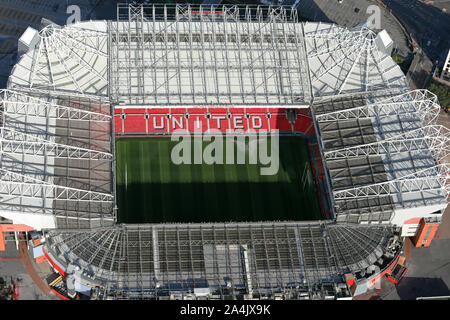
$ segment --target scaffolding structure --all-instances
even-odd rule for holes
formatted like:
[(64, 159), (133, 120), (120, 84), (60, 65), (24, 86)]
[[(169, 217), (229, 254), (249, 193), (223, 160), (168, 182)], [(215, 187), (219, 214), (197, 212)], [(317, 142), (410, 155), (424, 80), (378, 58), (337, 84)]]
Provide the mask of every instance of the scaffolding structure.
[(0, 128), (0, 193), (1, 197), (0, 210), (17, 214), (21, 213), (32, 219), (44, 216), (52, 221), (51, 225), (58, 228), (88, 228), (106, 223), (112, 225), (114, 221), (112, 213), (112, 208), (115, 201), (112, 192), (112, 170), (111, 135), (109, 107), (100, 101), (78, 99), (34, 97), (24, 93), (4, 89), (0, 94), (2, 124)]
[[(330, 223), (249, 223), (243, 224), (136, 225), (130, 225), (87, 232), (73, 232), (50, 231), (47, 235), (46, 252), (65, 269), (72, 264), (79, 267), (79, 277), (86, 279), (105, 291), (107, 296), (125, 299), (189, 299), (208, 295), (212, 299), (237, 298), (266, 298), (283, 297), (289, 299), (336, 297), (342, 288), (346, 289), (342, 274), (350, 272), (367, 276), (374, 274), (375, 266), (381, 267), (397, 256), (399, 246), (392, 247), (393, 229), (377, 226), (347, 226)], [(341, 292), (343, 296), (349, 293)]]
[(108, 36), (105, 23), (84, 22), (79, 24), (68, 25), (63, 27), (55, 24), (49, 24), (39, 31), (35, 36), (37, 40), (21, 58), (14, 67), (8, 80), (7, 88), (45, 95), (50, 92), (54, 95), (63, 95), (83, 97), (106, 97), (108, 86), (107, 76), (108, 70), (108, 54), (107, 50)]
[(357, 222), (389, 222), (394, 211), (400, 209), (436, 205), (446, 206), (448, 194), (447, 182), (448, 176), (446, 160), (449, 150), (449, 129), (435, 124), (440, 109), (435, 95), (425, 90), (416, 90), (386, 97), (384, 94), (357, 96), (318, 101), (313, 107), (326, 166), (330, 179), (332, 198), (338, 221)]
[(103, 96), (115, 104), (188, 105), (284, 105), (292, 107), (309, 105), (313, 98), (389, 89), (407, 90), (408, 84), (399, 67), (376, 44), (376, 35), (364, 25), (349, 29), (326, 23), (298, 23), (297, 10), (280, 7), (223, 5), (214, 6), (122, 5), (117, 6), (117, 21), (89, 21), (63, 27), (50, 23), (38, 32), (36, 42), (14, 67), (8, 82), (8, 88), (41, 93), (51, 92), (76, 96)]
[(111, 72), (109, 84), (111, 101), (122, 104), (183, 105), (276, 105), (284, 104), (305, 105), (311, 98), (306, 57), (301, 25), (297, 23), (296, 11), (279, 8), (225, 6), (211, 7), (125, 6), (119, 4), (117, 8), (117, 22), (108, 22)]

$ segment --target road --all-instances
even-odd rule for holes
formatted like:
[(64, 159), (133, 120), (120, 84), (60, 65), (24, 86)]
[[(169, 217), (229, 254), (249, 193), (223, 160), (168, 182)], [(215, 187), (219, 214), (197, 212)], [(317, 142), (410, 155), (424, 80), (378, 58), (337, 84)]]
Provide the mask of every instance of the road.
[(398, 51), (401, 56), (406, 57), (411, 51), (408, 37), (405, 33), (402, 27), (395, 18), (389, 11), (385, 9), (374, 0), (344, 0), (341, 4), (336, 0), (301, 0), (298, 5), (299, 15), (313, 21), (332, 22), (345, 27), (351, 28), (359, 23), (367, 21), (370, 16), (367, 10), (369, 6), (376, 5), (380, 8), (381, 17), (380, 18), (380, 25), (381, 29), (386, 29), (394, 42), (394, 46)]
[(30, 256), (31, 252), (27, 248), (27, 243), (23, 239), (20, 243), (19, 250), (17, 250), (16, 245), (14, 241), (6, 241), (6, 251), (0, 251), (0, 277), (7, 279), (13, 279), (18, 288), (18, 300), (59, 300), (49, 289), (43, 279), (44, 276)]
[(418, 45), (422, 48), (424, 52), (432, 62), (438, 59), (442, 59), (442, 56), (450, 46), (450, 14), (444, 12), (439, 8), (435, 6), (426, 4), (418, 0), (381, 0), (397, 17), (416, 40)]

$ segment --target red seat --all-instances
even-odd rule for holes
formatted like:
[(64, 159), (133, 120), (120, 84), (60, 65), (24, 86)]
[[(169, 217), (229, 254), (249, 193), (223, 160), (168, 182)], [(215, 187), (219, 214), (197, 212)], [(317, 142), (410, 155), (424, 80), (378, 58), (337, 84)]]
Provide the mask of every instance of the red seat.
[(114, 129), (115, 133), (123, 133), (123, 122), (120, 115), (116, 114), (115, 116), (114, 114)]
[(169, 114), (169, 109), (167, 108), (147, 108), (147, 112), (150, 114)]
[(170, 108), (171, 115), (172, 114), (185, 114), (186, 112), (186, 108), (180, 108), (176, 107), (178, 108)]
[(208, 109), (209, 113), (214, 114), (225, 114), (225, 116), (228, 112), (228, 108), (224, 107), (209, 107)]
[(309, 126), (309, 130), (307, 127), (305, 134), (306, 132), (306, 135), (312, 136), (315, 135), (315, 129), (313, 123), (311, 122)]
[(281, 114), (285, 115), (286, 113), (286, 109), (284, 108), (268, 108), (270, 113), (273, 114)]
[(294, 126), (294, 130), (305, 133), (306, 131), (309, 127), (312, 122), (312, 118), (308, 118), (302, 115), (298, 115), (297, 118), (297, 120)]
[(229, 108), (229, 112), (233, 114), (245, 114), (245, 112), (244, 108)]
[(125, 132), (134, 133), (147, 133), (146, 120), (144, 116), (144, 115), (127, 114), (125, 119), (124, 122), (124, 130)]
[(247, 131), (249, 128), (248, 123), (248, 119), (246, 118), (244, 113), (239, 113), (241, 114), (233, 114), (230, 120), (231, 122), (231, 129), (235, 131)]
[(170, 123), (165, 114), (151, 114), (149, 115), (148, 124), (149, 132), (152, 133), (161, 133), (168, 132)]
[(189, 130), (190, 132), (199, 131), (203, 132), (208, 130), (208, 120), (205, 115), (206, 114), (191, 114), (191, 112), (188, 121)]
[(247, 107), (246, 110), (247, 113), (252, 114), (267, 114), (268, 110), (267, 108), (259, 108)]
[(298, 108), (297, 110), (296, 108), (297, 114), (298, 115), (303, 115), (307, 117), (311, 118), (311, 113), (309, 108)]
[[(114, 123), (116, 133), (167, 133), (177, 130), (185, 130), (191, 132), (198, 130), (205, 132), (208, 130), (218, 130), (224, 132), (228, 130), (232, 130), (238, 132), (245, 132), (250, 130), (254, 130), (258, 131), (263, 130), (277, 130), (291, 132), (292, 127), (286, 116), (286, 109), (274, 107), (270, 108), (260, 107), (253, 108), (249, 107), (242, 108), (228, 107), (199, 107), (187, 108), (183, 107), (151, 108), (115, 108)], [(298, 132), (302, 132), (308, 135), (314, 135), (314, 128), (309, 109), (297, 109), (297, 120), (294, 126), (294, 130)], [(267, 118), (267, 111), (271, 112), (271, 119)], [(126, 116), (125, 120), (120, 117), (123, 111)], [(185, 119), (186, 111), (189, 115), (189, 119)], [(147, 120), (145, 117), (146, 111), (149, 115)], [(170, 118), (166, 118), (168, 114), (172, 114)], [(205, 117), (209, 112), (210, 118)], [(230, 113), (232, 118), (227, 118)]]
[(229, 120), (226, 113), (221, 113), (223, 114), (211, 114), (211, 118), (209, 119), (210, 129), (213, 130), (225, 131), (229, 129), (230, 129), (230, 118)]
[(187, 110), (189, 114), (205, 114), (207, 113), (207, 109), (205, 108), (195, 107), (191, 107), (193, 108), (188, 108)]
[(277, 129), (281, 131), (291, 131), (292, 129), (291, 125), (285, 115), (276, 114), (272, 114), (271, 118), (270, 119), (270, 129), (273, 130)]
[(169, 118), (170, 126), (170, 131), (179, 130), (183, 130), (187, 131), (187, 119), (186, 119), (184, 114), (172, 114), (170, 120)]
[(258, 131), (262, 130), (267, 131), (270, 129), (269, 126), (269, 120), (266, 115), (267, 114), (252, 114), (251, 112), (249, 120), (249, 129), (252, 130)]

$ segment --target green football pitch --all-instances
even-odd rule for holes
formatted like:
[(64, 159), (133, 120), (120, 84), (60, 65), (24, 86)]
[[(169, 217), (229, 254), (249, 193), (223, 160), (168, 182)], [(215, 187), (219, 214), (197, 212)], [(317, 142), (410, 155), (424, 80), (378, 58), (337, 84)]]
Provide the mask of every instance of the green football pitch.
[[(279, 169), (276, 175), (260, 175), (260, 168), (270, 165), (248, 164), (248, 158), (245, 164), (174, 164), (171, 160), (172, 149), (177, 142), (165, 137), (148, 137), (146, 138), (119, 138), (116, 142), (116, 179), (117, 187), (118, 223), (214, 222), (289, 221), (319, 220), (321, 217), (313, 180), (306, 141), (300, 137), (279, 137)], [(203, 142), (204, 147), (211, 142)]]

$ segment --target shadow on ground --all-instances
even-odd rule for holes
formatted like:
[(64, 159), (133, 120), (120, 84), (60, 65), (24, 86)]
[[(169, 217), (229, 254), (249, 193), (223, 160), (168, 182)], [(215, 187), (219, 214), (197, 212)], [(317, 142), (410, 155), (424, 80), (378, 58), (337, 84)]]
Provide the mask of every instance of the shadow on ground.
[(431, 278), (411, 277), (407, 277), (402, 279), (400, 283), (396, 287), (397, 293), (401, 300), (414, 300), (418, 297), (424, 297), (443, 296), (450, 295), (449, 289), (445, 283), (441, 278)]

